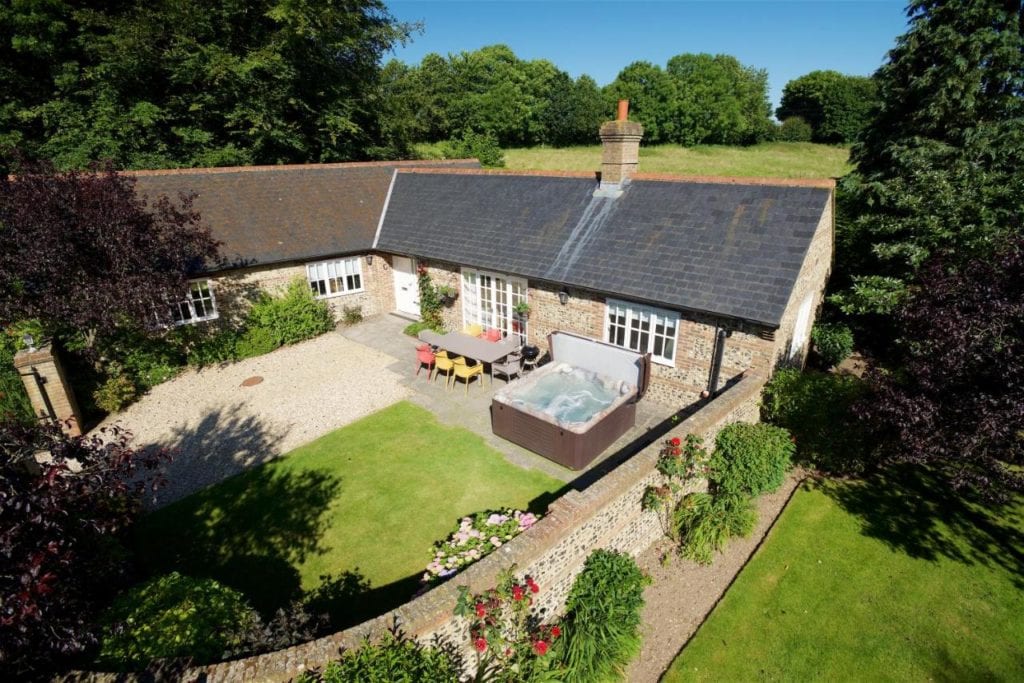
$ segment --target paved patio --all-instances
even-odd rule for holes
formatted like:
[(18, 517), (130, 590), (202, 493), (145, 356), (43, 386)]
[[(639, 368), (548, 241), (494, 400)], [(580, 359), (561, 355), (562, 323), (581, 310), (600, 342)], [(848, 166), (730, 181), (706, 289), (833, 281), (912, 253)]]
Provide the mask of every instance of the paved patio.
[(380, 315), (368, 319), (357, 325), (339, 328), (339, 333), (351, 340), (372, 348), (395, 359), (385, 368), (409, 389), (409, 400), (432, 411), (441, 422), (466, 428), (482, 436), (488, 444), (503, 454), (512, 462), (524, 467), (537, 469), (582, 489), (603, 473), (659, 438), (674, 424), (672, 417), (677, 411), (668, 406), (644, 398), (638, 405), (636, 426), (619, 439), (584, 471), (572, 471), (495, 435), (491, 431), (490, 413), (491, 399), (495, 389), (504, 385), (504, 380), (499, 378), (492, 386), (489, 376), (483, 389), (475, 379), (470, 385), (468, 396), (461, 381), (454, 390), (445, 391), (443, 378), (426, 381), (426, 367), (416, 376), (415, 348), (420, 342), (402, 332), (410, 321), (394, 315)]

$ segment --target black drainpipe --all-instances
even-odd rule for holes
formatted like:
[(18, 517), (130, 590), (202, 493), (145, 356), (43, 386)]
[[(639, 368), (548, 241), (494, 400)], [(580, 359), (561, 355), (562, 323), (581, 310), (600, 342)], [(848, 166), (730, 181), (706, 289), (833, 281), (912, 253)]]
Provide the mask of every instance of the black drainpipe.
[(708, 385), (703, 398), (713, 398), (717, 392), (717, 388), (725, 349), (725, 341), (727, 337), (731, 336), (731, 331), (721, 328), (717, 328), (715, 347), (711, 366)]

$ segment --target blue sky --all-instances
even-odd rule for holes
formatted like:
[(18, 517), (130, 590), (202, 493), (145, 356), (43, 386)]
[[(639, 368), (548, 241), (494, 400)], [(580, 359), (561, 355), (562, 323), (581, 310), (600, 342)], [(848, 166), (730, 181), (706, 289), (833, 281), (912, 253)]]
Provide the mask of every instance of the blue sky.
[(548, 59), (574, 77), (587, 73), (601, 85), (611, 82), (622, 68), (633, 61), (646, 60), (663, 66), (671, 56), (686, 52), (730, 53), (746, 65), (767, 69), (773, 106), (777, 106), (782, 88), (789, 80), (817, 69), (833, 69), (848, 74), (869, 75), (882, 64), (896, 37), (905, 31), (904, 1), (883, 0), (810, 0), (795, 2), (721, 0), (717, 2), (604, 0), (462, 0), (386, 0), (387, 7), (401, 21), (423, 21), (426, 29), (406, 47), (396, 49), (392, 56), (408, 63), (418, 63), (428, 52), (447, 54), (498, 43), (508, 44), (521, 59)]

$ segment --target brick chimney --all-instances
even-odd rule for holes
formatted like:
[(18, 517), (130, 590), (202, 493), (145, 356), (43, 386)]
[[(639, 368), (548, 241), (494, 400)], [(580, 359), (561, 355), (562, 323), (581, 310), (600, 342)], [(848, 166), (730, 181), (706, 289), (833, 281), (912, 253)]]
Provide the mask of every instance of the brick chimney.
[(643, 133), (643, 126), (639, 123), (628, 120), (629, 100), (619, 100), (616, 120), (604, 123), (599, 130), (602, 143), (602, 158), (600, 186), (595, 195), (616, 197), (621, 194), (638, 165), (639, 146)]

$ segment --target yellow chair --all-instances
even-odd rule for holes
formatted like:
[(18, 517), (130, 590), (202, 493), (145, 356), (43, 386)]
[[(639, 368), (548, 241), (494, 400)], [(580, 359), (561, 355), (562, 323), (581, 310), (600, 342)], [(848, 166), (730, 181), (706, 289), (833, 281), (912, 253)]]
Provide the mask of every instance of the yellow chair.
[(449, 357), (446, 351), (440, 350), (434, 354), (435, 358), (434, 369), (435, 369), (434, 380), (443, 371), (446, 376), (446, 388), (448, 387), (449, 381), (453, 379), (452, 375), (455, 368), (455, 363)]
[(468, 365), (465, 358), (458, 357), (452, 360), (454, 364), (454, 375), (452, 379), (452, 387), (454, 387), (457, 378), (464, 379), (466, 386), (466, 392), (467, 396), (469, 384), (472, 378), (478, 376), (480, 380), (482, 389), (483, 389), (484, 368), (483, 363), (478, 362), (472, 366)]
[(481, 325), (477, 324), (471, 324), (464, 327), (464, 333), (470, 336), (475, 337), (479, 337), (483, 333), (483, 329)]

